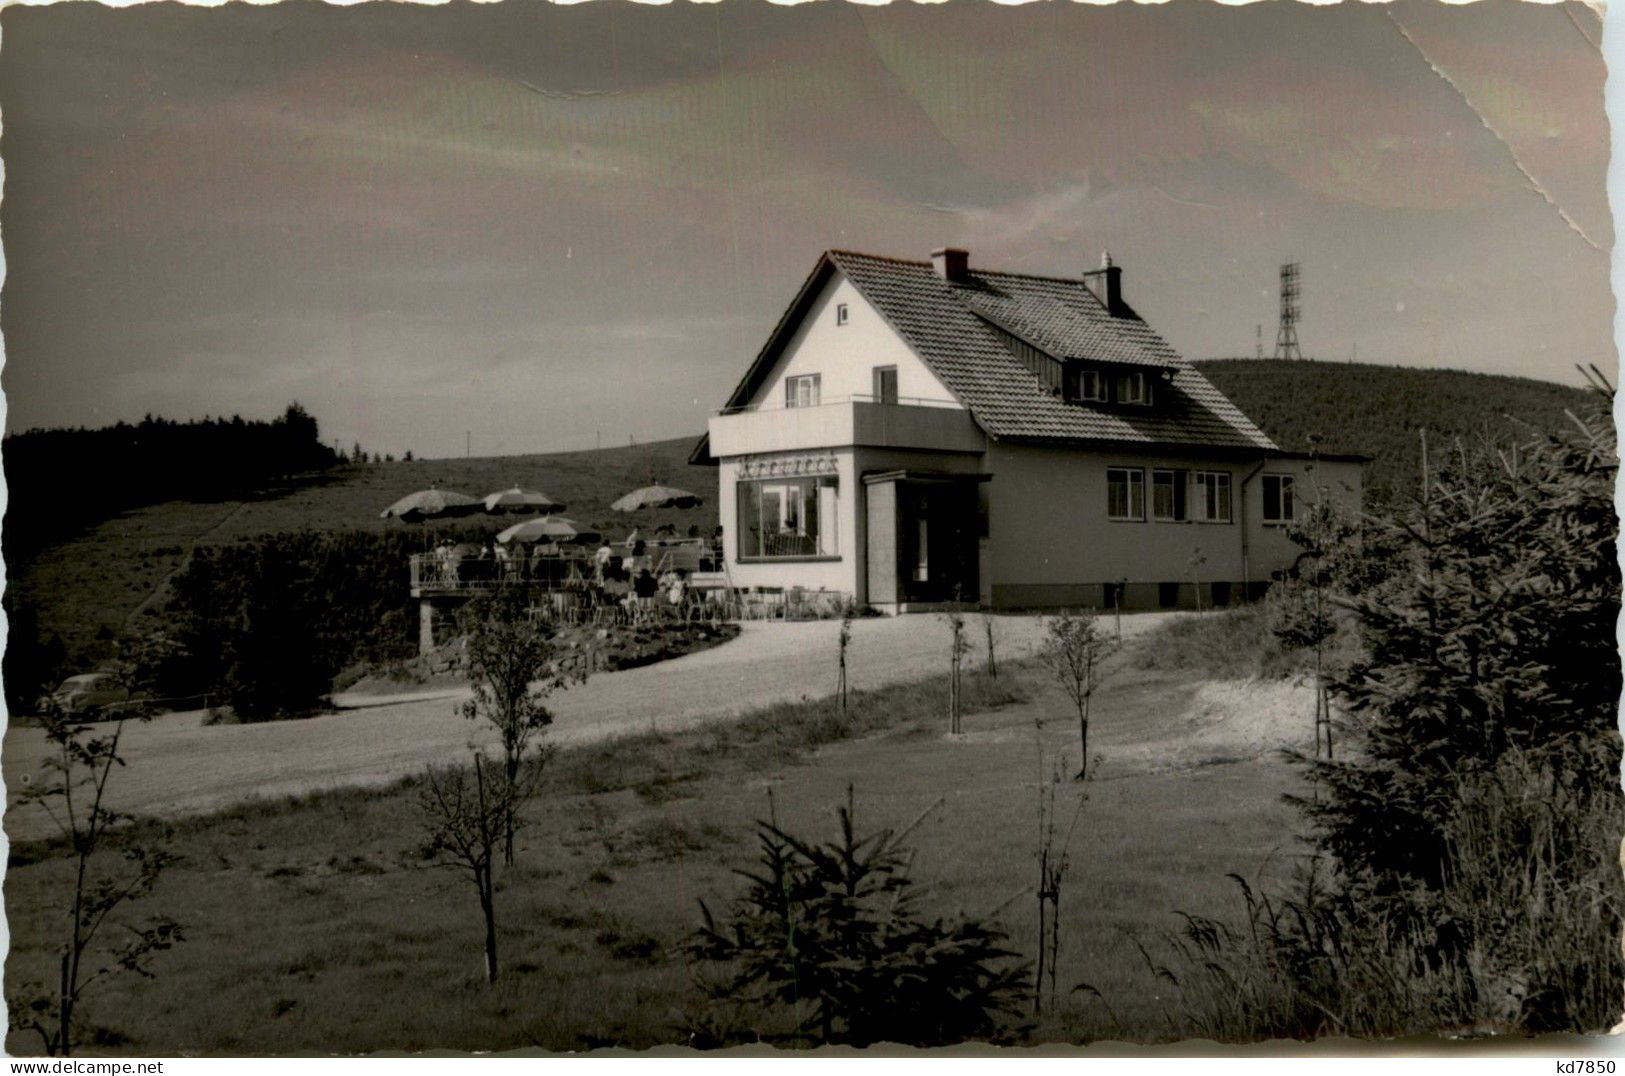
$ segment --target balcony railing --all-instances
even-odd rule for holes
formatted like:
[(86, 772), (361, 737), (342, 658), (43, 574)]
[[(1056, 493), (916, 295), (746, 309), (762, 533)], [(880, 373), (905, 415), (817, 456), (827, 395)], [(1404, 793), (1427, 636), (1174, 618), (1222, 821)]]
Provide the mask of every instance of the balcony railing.
[(953, 399), (897, 396), (884, 397), (874, 394), (851, 394), (846, 396), (824, 397), (817, 402), (799, 407), (787, 407), (780, 401), (756, 405), (744, 405), (720, 409), (713, 413), (720, 416), (782, 410), (798, 410), (843, 404), (858, 403), (897, 406), (935, 407), (949, 409), (961, 409), (962, 405)]

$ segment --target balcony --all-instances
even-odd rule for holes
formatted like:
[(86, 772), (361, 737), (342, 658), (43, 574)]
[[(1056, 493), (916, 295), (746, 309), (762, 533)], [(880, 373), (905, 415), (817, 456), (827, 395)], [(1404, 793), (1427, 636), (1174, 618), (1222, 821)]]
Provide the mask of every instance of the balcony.
[(866, 396), (855, 396), (811, 406), (788, 408), (733, 409), (714, 416), (709, 423), (710, 452), (716, 457), (849, 446), (860, 446), (975, 453), (985, 450), (985, 438), (967, 411), (952, 401), (903, 399), (893, 403)]

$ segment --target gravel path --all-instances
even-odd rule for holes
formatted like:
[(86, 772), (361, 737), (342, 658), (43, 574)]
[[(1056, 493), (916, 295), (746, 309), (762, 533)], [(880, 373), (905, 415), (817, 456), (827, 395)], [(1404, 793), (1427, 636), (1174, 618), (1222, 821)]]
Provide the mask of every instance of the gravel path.
[[(205, 727), (198, 712), (172, 714), (126, 728), (121, 750), (129, 765), (113, 777), (108, 795), (115, 809), (145, 815), (191, 815), (256, 797), (278, 797), (342, 786), (386, 783), (434, 763), (462, 758), (471, 743), (489, 747), (495, 737), (455, 713), (466, 692), (441, 688), (410, 696), (337, 698), (343, 711), (309, 720)], [(669, 731), (726, 719), (773, 702), (828, 695), (834, 687), (838, 621), (745, 623), (740, 637), (715, 648), (654, 665), (601, 675), (556, 697), (551, 742), (572, 745), (654, 730)], [(948, 630), (937, 616), (908, 616), (855, 621), (848, 673), (853, 688), (867, 688), (929, 677), (944, 670)], [(7, 728), (1, 762), (7, 790), (6, 834), (16, 840), (52, 833), (49, 821), (37, 813), (10, 809), (25, 777), (37, 772), (46, 744), (37, 728)], [(1013, 659), (1032, 653), (1042, 636), (1043, 620), (1032, 616), (996, 616), (999, 657)], [(1141, 614), (1124, 618), (1124, 637), (1142, 633), (1173, 614)], [(979, 617), (968, 623), (973, 662), (984, 652)]]

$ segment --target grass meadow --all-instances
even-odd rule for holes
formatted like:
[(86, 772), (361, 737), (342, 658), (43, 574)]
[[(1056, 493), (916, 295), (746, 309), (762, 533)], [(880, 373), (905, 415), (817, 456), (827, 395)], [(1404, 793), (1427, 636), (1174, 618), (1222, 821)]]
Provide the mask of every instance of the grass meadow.
[[(172, 843), (181, 856), (144, 904), (184, 923), (188, 940), (156, 959), (154, 981), (124, 976), (97, 985), (84, 1003), (86, 1052), (204, 1054), (451, 1049), (646, 1047), (681, 1041), (687, 1013), (703, 1004), (682, 951), (703, 899), (718, 909), (739, 889), (734, 873), (755, 857), (754, 821), (772, 811), (792, 831), (828, 837), (849, 784), (854, 787), (860, 831), (923, 820), (911, 835), (917, 879), (931, 884), (931, 911), (991, 916), (1029, 956), (1037, 943), (1033, 894), (1038, 780), (1077, 741), (1067, 703), (1035, 666), (1004, 663), (998, 680), (970, 676), (964, 736), (945, 738), (945, 684), (936, 681), (855, 693), (845, 720), (829, 700), (802, 700), (750, 714), (736, 722), (669, 735), (645, 735), (559, 753), (529, 814), (514, 868), (498, 872), (499, 984), (484, 983), (477, 901), (466, 876), (424, 863), (414, 783), (259, 803), (173, 824)], [(1139, 946), (1157, 951), (1180, 921), (1174, 912), (1230, 913), (1238, 899), (1226, 872), (1273, 878), (1293, 859), (1297, 818), (1280, 800), (1296, 777), (1272, 752), (1232, 752), (1159, 764), (1155, 745), (1178, 737), (1201, 682), (1190, 671), (1145, 669), (1130, 651), (1095, 701), (1094, 735), (1104, 759), (1084, 806), (1062, 905), (1061, 1004), (1034, 1029), (1034, 1040), (1183, 1038), (1175, 997), (1151, 972)], [(56, 846), (16, 845), (5, 886), (12, 941), (6, 984), (49, 979), (68, 864)], [(11, 1053), (37, 1052), (37, 1038), (11, 1033)], [(1113, 743), (1138, 742), (1132, 762), (1113, 761)]]

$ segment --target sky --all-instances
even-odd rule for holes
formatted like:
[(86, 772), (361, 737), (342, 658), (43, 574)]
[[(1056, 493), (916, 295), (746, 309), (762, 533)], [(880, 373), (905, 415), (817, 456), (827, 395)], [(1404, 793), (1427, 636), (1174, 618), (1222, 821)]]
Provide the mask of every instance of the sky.
[(1302, 263), (1302, 348), (1320, 359), (1452, 367), (1578, 383), (1576, 361), (1615, 371), (1600, 17), (1580, 4), (1217, 5), (1180, 0), (1161, 6), (813, 3), (790, 8), (743, 0), (655, 7), (605, 0), (568, 6), (512, 0), (499, 4), (106, 8), (77, 2), (0, 10), (0, 234), (7, 266), (0, 307), (8, 430), (214, 414), (272, 417), (296, 399), (320, 419), (325, 440), (429, 457), (551, 451), (697, 434), (745, 369), (824, 248), (923, 258), (942, 244), (967, 247), (972, 266), (1068, 276), (1098, 265), (1105, 249), (1124, 270), (1124, 297), (1187, 358), (1253, 355), (1258, 325), (1273, 346), (1280, 262)]

